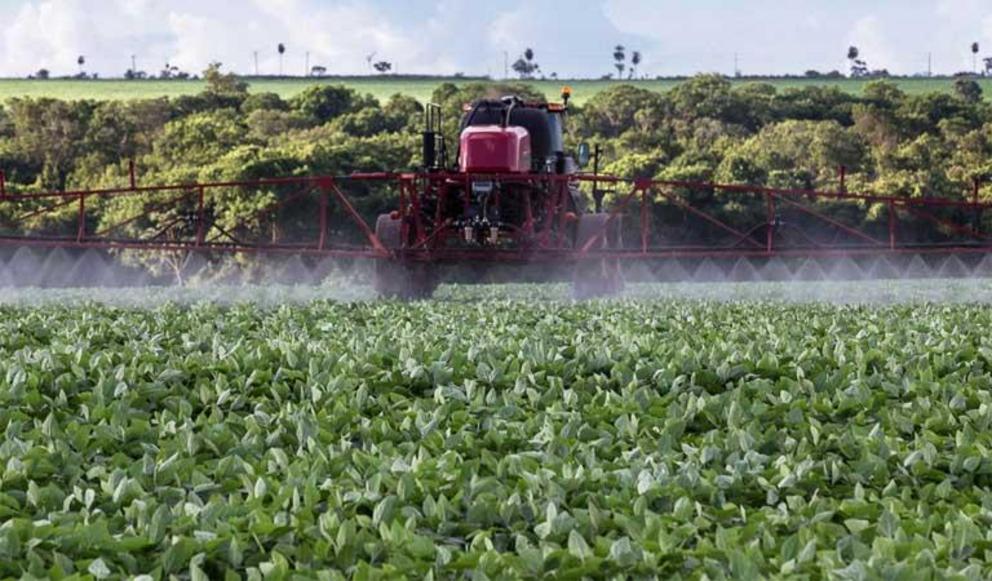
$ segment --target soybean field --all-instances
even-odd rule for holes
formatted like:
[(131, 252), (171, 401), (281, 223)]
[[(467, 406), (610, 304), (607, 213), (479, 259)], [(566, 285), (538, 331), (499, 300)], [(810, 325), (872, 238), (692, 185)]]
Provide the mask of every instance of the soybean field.
[(822, 294), (797, 285), (636, 285), (628, 297), (573, 303), (562, 286), (444, 287), (433, 301), (405, 303), (372, 300), (354, 288), (262, 289), (256, 292), (155, 289), (116, 294), (90, 291), (11, 291), (0, 307), (0, 577), (203, 579), (484, 578), (988, 578), (992, 573), (992, 440), (992, 316), (990, 284), (978, 281), (837, 283)]

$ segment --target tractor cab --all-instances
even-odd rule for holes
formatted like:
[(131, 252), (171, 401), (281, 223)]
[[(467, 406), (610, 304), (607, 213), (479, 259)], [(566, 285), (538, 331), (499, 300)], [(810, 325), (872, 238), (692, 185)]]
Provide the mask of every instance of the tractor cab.
[[(571, 174), (578, 170), (577, 164), (565, 152), (563, 135), (568, 102), (572, 90), (566, 86), (562, 92), (562, 103), (527, 102), (516, 96), (509, 96), (498, 99), (484, 99), (465, 105), (459, 129), (457, 157), (457, 170), (462, 173), (551, 174)], [(427, 169), (441, 169), (444, 164), (444, 139), (440, 135), (440, 111), (435, 106), (427, 108), (427, 127), (424, 135), (424, 161)]]
[(569, 170), (564, 150), (563, 133), (565, 106), (561, 104), (527, 103), (512, 95), (499, 100), (481, 100), (468, 107), (461, 123), (459, 145), (459, 172), (549, 173), (562, 174)]

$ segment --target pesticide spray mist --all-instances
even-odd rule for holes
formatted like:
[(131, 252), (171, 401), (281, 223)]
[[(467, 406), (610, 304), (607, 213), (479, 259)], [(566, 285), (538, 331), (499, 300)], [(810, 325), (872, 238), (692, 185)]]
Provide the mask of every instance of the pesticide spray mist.
[(915, 254), (910, 256), (842, 257), (825, 260), (808, 258), (786, 260), (779, 258), (761, 259), (739, 258), (720, 261), (709, 259), (694, 262), (675, 260), (645, 264), (630, 264), (625, 270), (627, 298), (676, 298), (727, 301), (754, 300), (773, 300), (803, 302), (884, 303), (911, 301), (992, 303), (992, 256), (960, 257), (956, 255), (929, 257)]
[(321, 299), (343, 301), (370, 300), (376, 298), (370, 284), (370, 265), (360, 263), (327, 259), (309, 260), (297, 255), (262, 257), (234, 257), (227, 255), (210, 259), (201, 255), (173, 256), (137, 261), (134, 255), (123, 256), (91, 249), (82, 251), (20, 247), (0, 252), (0, 304), (35, 304), (39, 303), (89, 301), (125, 306), (152, 306), (165, 302), (184, 303), (202, 301), (221, 303), (251, 302), (281, 304)]
[[(224, 257), (209, 259), (201, 255), (190, 255), (165, 267), (153, 268), (98, 250), (79, 251), (22, 247), (0, 253), (0, 303), (83, 300), (135, 305), (206, 300), (221, 303), (246, 301), (281, 304), (323, 299), (341, 301), (376, 300), (372, 286), (372, 265), (368, 262), (286, 255), (261, 257)], [(624, 265), (625, 290), (619, 300), (694, 299), (722, 301), (761, 300), (881, 303), (911, 301), (992, 303), (992, 255), (971, 257), (910, 255), (902, 257), (838, 258), (829, 260), (789, 259), (666, 260), (647, 263), (634, 262)], [(469, 265), (442, 269), (445, 282), (460, 284), (472, 283), (474, 290), (456, 293), (460, 298), (469, 297), (571, 300), (568, 266), (561, 265), (555, 269), (508, 266), (484, 269)], [(450, 284), (435, 293), (436, 300), (453, 300)]]

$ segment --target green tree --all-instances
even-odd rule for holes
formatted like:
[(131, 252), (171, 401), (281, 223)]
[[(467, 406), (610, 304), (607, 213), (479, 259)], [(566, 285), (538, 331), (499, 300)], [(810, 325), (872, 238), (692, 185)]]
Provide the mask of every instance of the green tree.
[(982, 101), (983, 92), (981, 87), (974, 79), (958, 78), (954, 84), (954, 91), (956, 96), (968, 103), (978, 103)]
[(653, 91), (625, 84), (612, 86), (589, 99), (576, 114), (574, 119), (576, 130), (581, 137), (588, 138), (595, 136), (611, 138), (632, 130), (646, 132), (657, 130), (665, 121), (669, 113), (667, 103), (664, 97)]
[(288, 134), (293, 130), (302, 129), (314, 125), (311, 121), (298, 113), (274, 109), (255, 109), (244, 118), (250, 134), (250, 141), (264, 143)]
[(718, 75), (699, 75), (678, 85), (667, 95), (673, 106), (673, 113), (678, 119), (689, 120), (704, 118), (711, 118), (730, 123), (747, 125), (751, 123), (750, 113), (733, 91), (730, 81)]
[(978, 126), (983, 113), (976, 107), (976, 103), (959, 96), (941, 93), (924, 94), (908, 96), (896, 112), (898, 122), (904, 135), (909, 137), (925, 133), (938, 133), (940, 121), (959, 116), (972, 126)]
[(9, 101), (10, 113), (14, 128), (14, 144), (26, 163), (38, 169), (33, 185), (38, 189), (55, 190), (62, 189), (79, 156), (83, 151), (82, 147), (87, 130), (87, 126), (95, 106), (94, 102), (84, 101), (71, 102), (45, 98), (39, 99), (23, 98)]
[(414, 130), (422, 126), (424, 109), (417, 99), (409, 95), (396, 94), (389, 98), (383, 107), (383, 111), (387, 117), (387, 132), (400, 132), (404, 130)]
[(206, 83), (205, 92), (210, 95), (216, 95), (223, 96), (232, 95), (243, 96), (247, 95), (248, 87), (248, 83), (242, 80), (235, 73), (222, 73), (221, 68), (222, 64), (218, 62), (212, 62), (203, 73), (203, 77)]
[(843, 125), (849, 125), (853, 123), (852, 110), (858, 99), (836, 87), (807, 86), (807, 87), (785, 89), (778, 94), (774, 102), (777, 119), (824, 120), (833, 120)]
[(248, 132), (241, 116), (233, 108), (194, 114), (169, 122), (163, 129), (163, 133), (156, 141), (152, 158), (156, 166), (163, 167), (187, 168), (194, 176), (205, 165), (213, 162), (235, 147), (244, 143)]
[(255, 111), (259, 110), (282, 111), (289, 111), (289, 104), (276, 93), (270, 92), (262, 92), (260, 93), (254, 93), (248, 96), (241, 105), (241, 111), (246, 114), (250, 114)]
[(863, 96), (865, 100), (869, 101), (874, 105), (890, 109), (897, 107), (905, 100), (906, 94), (895, 83), (885, 80), (874, 80), (867, 83), (863, 90)]
[(834, 185), (839, 167), (844, 166), (852, 173), (860, 172), (866, 164), (866, 147), (857, 134), (832, 121), (808, 121), (788, 120), (766, 126), (734, 150), (733, 154), (726, 157), (718, 172), (718, 178), (753, 179), (766, 176), (768, 185), (780, 187), (828, 188)]
[(359, 110), (376, 102), (371, 96), (361, 96), (355, 91), (344, 86), (326, 85), (309, 87), (290, 100), (291, 109), (311, 119), (316, 123), (320, 124), (325, 123), (343, 114)]

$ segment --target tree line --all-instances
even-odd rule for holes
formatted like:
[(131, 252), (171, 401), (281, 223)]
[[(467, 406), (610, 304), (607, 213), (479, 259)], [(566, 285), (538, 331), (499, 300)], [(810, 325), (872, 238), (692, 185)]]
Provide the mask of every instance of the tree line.
[[(198, 79), (197, 75), (182, 70), (174, 64), (166, 62), (163, 68), (157, 73), (140, 69), (137, 65), (137, 55), (131, 54), (131, 65), (121, 77), (126, 80), (143, 80), (148, 79), (171, 80), (179, 80)], [(377, 53), (373, 52), (365, 57), (370, 71), (374, 71), (382, 75), (388, 74), (394, 70), (394, 64), (386, 60), (374, 60)], [(82, 80), (96, 80), (100, 78), (99, 74), (94, 72), (89, 73), (84, 69), (88, 58), (84, 55), (79, 55), (75, 61), (79, 69), (77, 73), (61, 77)], [(308, 50), (305, 54), (305, 75), (311, 77), (322, 77), (327, 75), (329, 67), (319, 64), (310, 64), (310, 54)], [(279, 42), (276, 46), (276, 52), (278, 56), (278, 77), (285, 77), (284, 61), (288, 48), (285, 43)], [(47, 80), (53, 78), (50, 69), (43, 67), (30, 74), (26, 78), (36, 80)], [(254, 71), (255, 76), (260, 76), (259, 61), (259, 51), (253, 51)]]
[[(601, 76), (601, 80), (632, 80), (640, 78), (637, 71), (643, 60), (643, 54), (637, 50), (628, 50), (623, 44), (618, 44), (611, 49), (612, 67), (617, 70), (615, 78), (612, 72)], [(880, 78), (892, 76), (886, 68), (872, 69), (862, 52), (857, 46), (849, 46), (846, 55), (849, 65), (849, 78)], [(537, 77), (558, 79), (556, 71), (545, 74), (536, 58), (534, 48), (527, 47), (510, 67), (523, 81)], [(167, 63), (157, 76), (137, 68), (135, 55), (131, 55), (132, 66), (124, 73), (123, 78), (129, 80), (152, 79), (196, 79), (196, 76)], [(957, 72), (955, 76), (980, 75), (985, 76), (992, 75), (992, 57), (981, 57), (980, 42), (970, 43), (969, 49), (972, 56), (972, 71)], [(394, 72), (394, 64), (388, 60), (376, 59), (377, 53), (373, 52), (365, 57), (369, 70), (384, 75)], [(328, 67), (319, 64), (310, 65), (310, 53), (306, 52), (305, 75), (313, 77), (321, 77), (327, 75)], [(77, 57), (79, 72), (68, 78), (83, 79), (98, 79), (97, 73), (87, 73), (84, 68), (87, 61), (84, 54)], [(814, 78), (841, 78), (845, 75), (836, 70), (825, 73), (812, 69), (805, 71), (802, 76)], [(284, 58), (288, 49), (285, 43), (279, 42), (276, 47), (279, 61), (278, 76), (284, 76)], [(51, 72), (46, 68), (42, 68), (27, 78), (43, 80), (51, 78)], [(255, 76), (259, 75), (258, 50), (254, 54)], [(735, 54), (735, 67), (734, 76), (741, 77), (741, 72), (737, 67)], [(980, 57), (982, 62), (982, 68), (978, 65)]]
[[(958, 79), (953, 93), (909, 95), (887, 80), (870, 81), (859, 96), (819, 85), (784, 89), (761, 83), (735, 85), (720, 75), (692, 77), (665, 94), (620, 83), (571, 108), (567, 147), (583, 142), (600, 145), (604, 172), (623, 176), (749, 184), (788, 188), (837, 189), (840, 167), (845, 168), (847, 189), (861, 192), (911, 197), (936, 196), (964, 199), (979, 182), (982, 199), (992, 197), (992, 187), (983, 186), (992, 176), (992, 107), (983, 99), (981, 87), (971, 79)], [(143, 183), (182, 183), (317, 174), (338, 175), (356, 171), (410, 171), (419, 165), (423, 105), (410, 96), (396, 95), (382, 102), (342, 86), (314, 86), (287, 100), (274, 93), (250, 93), (247, 83), (212, 66), (204, 73), (207, 89), (198, 95), (130, 101), (68, 101), (45, 98), (17, 98), (0, 105), (0, 167), (5, 171), (8, 193), (124, 186), (129, 162), (134, 159)], [(432, 100), (443, 106), (449, 138), (454, 140), (463, 103), (486, 95), (516, 93), (533, 100), (545, 98), (528, 85), (444, 84), (435, 89)], [(274, 192), (241, 192), (207, 201), (218, 224), (230, 224), (273, 201)], [(362, 198), (360, 211), (370, 217), (395, 207), (395, 192), (381, 189)], [(123, 198), (94, 209), (94, 225), (133, 213), (135, 201)], [(729, 216), (740, 211), (731, 200), (713, 196), (710, 208)], [(292, 232), (295, 217), (276, 227)], [(71, 226), (73, 209), (67, 207), (63, 219)], [(153, 230), (157, 223), (129, 226)]]

